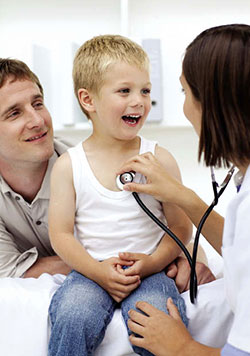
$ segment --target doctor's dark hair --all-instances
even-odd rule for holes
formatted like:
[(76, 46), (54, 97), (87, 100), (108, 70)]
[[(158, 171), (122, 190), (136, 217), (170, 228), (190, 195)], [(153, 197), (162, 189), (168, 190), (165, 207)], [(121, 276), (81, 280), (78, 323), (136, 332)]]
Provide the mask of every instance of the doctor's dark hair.
[(13, 78), (12, 82), (16, 81), (17, 80), (25, 80), (23, 79), (29, 80), (34, 83), (38, 86), (42, 95), (43, 95), (43, 89), (41, 84), (38, 78), (29, 68), (25, 63), (19, 60), (7, 58), (0, 58), (0, 88), (4, 85), (6, 81), (12, 77)]
[(250, 159), (250, 25), (233, 24), (215, 27), (206, 30), (196, 37), (192, 43), (187, 47), (183, 62), (183, 73), (187, 82), (191, 89), (193, 95), (201, 103), (202, 113), (202, 117), (198, 156), (200, 161), (203, 154), (206, 166), (229, 166), (230, 162), (244, 164), (248, 163)]
[[(140, 69), (144, 69), (149, 70), (149, 60), (147, 54), (140, 45), (125, 37), (118, 35), (100, 35), (102, 36), (97, 36), (85, 42), (78, 50), (75, 56), (73, 66), (73, 78), (75, 94), (78, 100), (78, 90), (82, 88), (86, 89), (91, 92), (98, 94), (98, 92), (101, 88), (104, 82), (106, 73), (116, 62), (124, 62), (137, 67)], [(89, 116), (87, 112), (81, 107), (84, 113)]]

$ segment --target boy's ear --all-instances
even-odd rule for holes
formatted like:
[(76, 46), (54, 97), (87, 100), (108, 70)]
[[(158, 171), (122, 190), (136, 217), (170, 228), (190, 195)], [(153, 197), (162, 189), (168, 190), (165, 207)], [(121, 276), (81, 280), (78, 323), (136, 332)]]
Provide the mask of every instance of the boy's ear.
[(82, 107), (88, 112), (94, 112), (95, 110), (95, 108), (93, 102), (93, 98), (91, 94), (87, 89), (81, 88), (78, 91), (78, 95), (79, 101)]

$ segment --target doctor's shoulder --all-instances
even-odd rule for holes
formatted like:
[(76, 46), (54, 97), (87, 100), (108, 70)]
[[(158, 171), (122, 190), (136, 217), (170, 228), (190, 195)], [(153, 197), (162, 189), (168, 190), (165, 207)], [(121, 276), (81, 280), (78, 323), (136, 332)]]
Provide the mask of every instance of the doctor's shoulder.
[(181, 175), (179, 167), (177, 162), (173, 155), (166, 149), (158, 145), (156, 145), (155, 152), (155, 156), (157, 159), (167, 171), (168, 173), (177, 179), (181, 181)]

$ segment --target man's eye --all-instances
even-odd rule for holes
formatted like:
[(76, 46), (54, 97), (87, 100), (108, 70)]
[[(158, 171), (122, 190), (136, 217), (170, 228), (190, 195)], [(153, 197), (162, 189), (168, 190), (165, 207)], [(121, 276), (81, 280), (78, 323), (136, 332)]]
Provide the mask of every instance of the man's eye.
[(16, 118), (19, 114), (20, 112), (16, 110), (11, 112), (10, 112), (7, 117), (8, 119), (12, 119)]
[(44, 106), (43, 102), (37, 102), (33, 104), (34, 109), (35, 108), (39, 108), (38, 109), (43, 107)]

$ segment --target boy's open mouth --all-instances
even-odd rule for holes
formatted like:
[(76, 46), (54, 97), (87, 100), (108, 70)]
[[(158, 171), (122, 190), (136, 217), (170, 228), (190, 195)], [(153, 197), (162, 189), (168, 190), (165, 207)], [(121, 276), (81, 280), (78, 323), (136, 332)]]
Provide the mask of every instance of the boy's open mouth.
[(122, 119), (127, 123), (133, 125), (135, 124), (140, 120), (141, 116), (142, 115), (125, 115), (121, 117), (123, 118)]

